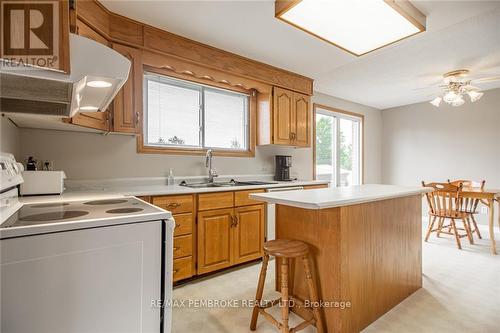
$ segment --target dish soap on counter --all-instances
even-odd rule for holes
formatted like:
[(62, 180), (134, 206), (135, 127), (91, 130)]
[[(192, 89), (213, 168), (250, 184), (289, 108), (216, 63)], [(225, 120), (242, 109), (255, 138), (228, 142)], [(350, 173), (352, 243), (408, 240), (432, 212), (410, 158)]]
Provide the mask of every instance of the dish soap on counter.
[(169, 186), (173, 186), (175, 184), (174, 173), (173, 175), (173, 170), (171, 167), (169, 170), (169, 175), (167, 181), (167, 185)]

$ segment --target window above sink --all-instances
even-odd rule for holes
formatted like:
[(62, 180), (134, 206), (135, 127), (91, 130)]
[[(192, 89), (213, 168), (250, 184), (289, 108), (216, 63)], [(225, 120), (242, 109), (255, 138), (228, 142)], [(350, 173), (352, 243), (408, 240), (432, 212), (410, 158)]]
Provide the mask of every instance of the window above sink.
[(254, 137), (251, 133), (251, 116), (254, 106), (251, 100), (253, 98), (251, 90), (245, 92), (219, 88), (148, 72), (144, 72), (144, 107), (143, 142), (144, 150), (153, 149), (157, 152), (194, 154), (203, 152), (207, 149), (212, 149), (216, 155), (245, 156), (253, 156), (254, 142)]

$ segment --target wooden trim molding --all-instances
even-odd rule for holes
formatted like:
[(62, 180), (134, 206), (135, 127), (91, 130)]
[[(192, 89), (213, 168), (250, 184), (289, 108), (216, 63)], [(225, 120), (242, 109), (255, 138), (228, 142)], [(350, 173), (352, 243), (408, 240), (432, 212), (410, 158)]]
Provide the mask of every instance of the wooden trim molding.
[(232, 74), (209, 68), (208, 67), (173, 57), (164, 55), (160, 53), (151, 51), (143, 51), (144, 70), (195, 82), (202, 84), (210, 85), (224, 89), (234, 90), (241, 92), (248, 93), (254, 90), (260, 93), (270, 93), (272, 89), (271, 85), (266, 84), (251, 80)]
[[(247, 80), (239, 83), (250, 87), (250, 81), (255, 81), (254, 85), (262, 84), (281, 87), (309, 95), (313, 95), (313, 79), (253, 60), (198, 42), (176, 35), (114, 13), (105, 8), (102, 4), (95, 0), (89, 1), (79, 1), (77, 13), (78, 18), (93, 28), (112, 42), (116, 42), (165, 55), (211, 69), (238, 76)], [(214, 77), (214, 74), (202, 74)], [(260, 91), (258, 87), (251, 87), (256, 89)]]
[(358, 113), (347, 111), (340, 109), (316, 103), (313, 103), (313, 139), (312, 137), (313, 145), (313, 156), (312, 160), (313, 168), (312, 166), (313, 174), (313, 179), (316, 179), (316, 170), (315, 166), (316, 160), (316, 112), (317, 108), (329, 111), (333, 113), (337, 113), (359, 118), (361, 119), (361, 184), (364, 184), (365, 176), (365, 130), (365, 126), (364, 115)]

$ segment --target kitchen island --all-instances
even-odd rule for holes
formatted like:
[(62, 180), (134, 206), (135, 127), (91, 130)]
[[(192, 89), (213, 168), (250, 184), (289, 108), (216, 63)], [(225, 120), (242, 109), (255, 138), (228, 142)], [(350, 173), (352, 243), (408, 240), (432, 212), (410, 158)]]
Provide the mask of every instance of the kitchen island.
[[(323, 320), (328, 332), (359, 332), (410, 295), (422, 287), (421, 195), (429, 190), (419, 187), (396, 186), (390, 185), (362, 185), (352, 187), (256, 194), (249, 195), (254, 199), (276, 204), (276, 237), (282, 239), (292, 239), (304, 241), (310, 246), (314, 276), (317, 282)], [(291, 268), (290, 281), (290, 294), (301, 300), (308, 299), (301, 264)], [(299, 308), (293, 308), (298, 315), (305, 316)]]

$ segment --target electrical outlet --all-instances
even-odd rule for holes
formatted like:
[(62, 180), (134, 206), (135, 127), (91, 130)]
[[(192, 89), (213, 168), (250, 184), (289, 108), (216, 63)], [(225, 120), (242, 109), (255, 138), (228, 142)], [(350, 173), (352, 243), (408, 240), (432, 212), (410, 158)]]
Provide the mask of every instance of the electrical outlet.
[(481, 214), (488, 214), (489, 208), (487, 207), (481, 207)]

